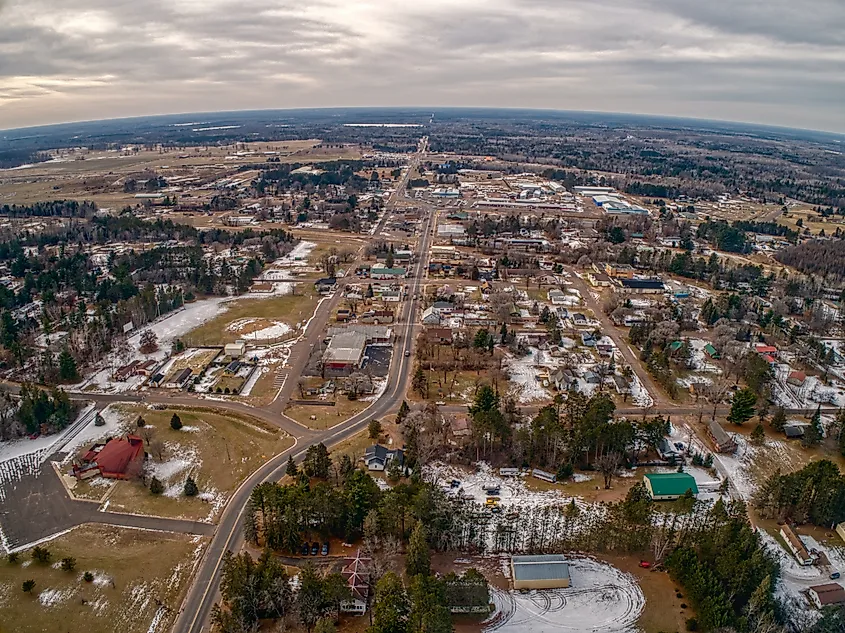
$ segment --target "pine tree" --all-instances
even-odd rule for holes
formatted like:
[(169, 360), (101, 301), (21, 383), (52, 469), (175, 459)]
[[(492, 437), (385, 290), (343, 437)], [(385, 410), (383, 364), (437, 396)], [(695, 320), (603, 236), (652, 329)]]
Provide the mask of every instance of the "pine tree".
[(382, 433), (383, 429), (381, 423), (377, 418), (373, 418), (369, 423), (368, 428), (368, 434), (370, 439), (378, 439)]
[(750, 440), (752, 444), (758, 445), (762, 445), (765, 439), (765, 433), (763, 425), (759, 422), (755, 427), (750, 435)]
[(26, 593), (31, 594), (36, 584), (34, 580), (29, 579), (22, 582), (22, 590)]
[(424, 372), (422, 366), (418, 364), (412, 380), (412, 386), (413, 390), (423, 397), (428, 397), (428, 382)]
[(730, 412), (728, 416), (728, 421), (738, 425), (742, 424), (754, 416), (755, 412), (754, 406), (757, 399), (756, 393), (747, 388), (736, 392), (733, 398)]
[(170, 421), (170, 425), (172, 429), (177, 431), (181, 429), (183, 425), (181, 419), (178, 414), (174, 413)]
[(401, 467), (399, 463), (399, 459), (392, 459), (389, 463), (387, 469), (387, 477), (389, 481), (393, 483), (397, 482), (401, 479), (402, 473)]
[(824, 433), (821, 423), (821, 417), (820, 406), (819, 404), (811, 419), (811, 424), (806, 428), (805, 433), (802, 439), (802, 443), (805, 447), (809, 447), (818, 445), (824, 437)]
[(410, 411), (410, 407), (404, 399), (401, 404), (398, 412), (396, 418), (396, 423), (401, 424), (405, 419)]
[(150, 492), (155, 495), (161, 495), (164, 491), (164, 486), (162, 482), (157, 478), (153, 477), (150, 483)]
[(286, 474), (293, 479), (296, 479), (298, 475), (298, 469), (295, 463), (293, 458), (293, 454), (290, 454), (287, 463), (286, 470)]
[(431, 562), (426, 530), (422, 523), (417, 523), (411, 536), (408, 546), (406, 560), (406, 572), (408, 576), (415, 576), (421, 574), (428, 577), (431, 573)]
[(189, 476), (186, 480), (184, 486), (184, 492), (185, 496), (191, 497), (196, 496), (199, 492), (198, 486), (193, 478)]
[(75, 570), (76, 564), (76, 559), (73, 557), (64, 557), (61, 561), (61, 569), (64, 571), (71, 572)]
[(783, 432), (787, 419), (786, 415), (785, 410), (781, 405), (775, 411), (770, 423), (771, 427), (775, 430), (779, 432)]
[(76, 361), (66, 347), (62, 349), (62, 350), (59, 356), (59, 378), (61, 382), (73, 382), (78, 380), (79, 376)]

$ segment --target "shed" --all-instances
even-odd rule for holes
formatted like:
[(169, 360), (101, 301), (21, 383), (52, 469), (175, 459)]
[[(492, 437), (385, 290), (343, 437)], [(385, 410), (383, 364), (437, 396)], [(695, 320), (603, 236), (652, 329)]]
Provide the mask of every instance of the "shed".
[(698, 488), (695, 479), (687, 473), (652, 473), (644, 475), (644, 483), (649, 493), (653, 500), (674, 500), (683, 496), (690, 490), (694, 496), (698, 494)]
[(563, 555), (553, 554), (551, 555), (527, 555), (513, 556), (511, 560), (511, 573), (514, 589), (543, 589), (568, 588), (570, 584), (569, 566)]

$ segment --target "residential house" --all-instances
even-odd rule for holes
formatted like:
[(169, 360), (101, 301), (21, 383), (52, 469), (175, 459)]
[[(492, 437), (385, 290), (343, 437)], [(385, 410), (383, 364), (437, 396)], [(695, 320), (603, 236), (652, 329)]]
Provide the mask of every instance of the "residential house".
[(595, 342), (596, 349), (601, 355), (608, 356), (612, 354), (616, 347), (612, 339), (608, 336), (603, 336)]
[(708, 425), (708, 434), (713, 442), (717, 452), (724, 453), (733, 453), (737, 450), (737, 445), (735, 441), (716, 420), (711, 420)]
[(597, 287), (609, 287), (612, 285), (612, 281), (609, 276), (603, 273), (591, 271), (587, 271), (585, 276), (592, 286)]
[(703, 348), (705, 354), (712, 359), (717, 360), (720, 358), (720, 354), (712, 344), (708, 343)]
[(353, 557), (349, 557), (345, 559), (341, 574), (345, 580), (350, 591), (350, 597), (340, 604), (341, 612), (362, 615), (367, 611), (370, 587), (370, 566), (373, 560), (364, 556), (359, 548)]
[(472, 431), (469, 419), (464, 415), (456, 415), (451, 421), (449, 427), (449, 443), (455, 446), (459, 446), (467, 442), (472, 435)]
[(548, 292), (548, 300), (554, 305), (564, 305), (567, 301), (567, 297), (566, 293), (559, 289), (550, 289)]
[(433, 307), (427, 307), (422, 313), (421, 322), (425, 325), (439, 326), (441, 322), (441, 318), (439, 314), (435, 311)]
[(363, 460), (368, 469), (372, 471), (385, 471), (392, 460), (398, 460), (400, 466), (404, 466), (404, 455), (402, 449), (389, 449), (383, 445), (375, 444), (366, 449)]
[(814, 564), (815, 560), (799, 537), (795, 533), (788, 524), (784, 524), (780, 530), (780, 535), (800, 565), (805, 566), (809, 566)]
[(806, 376), (804, 372), (798, 371), (791, 371), (787, 378), (787, 384), (798, 388), (803, 387), (806, 380)]
[(373, 267), (370, 274), (371, 278), (376, 280), (400, 279), (405, 277), (407, 269), (399, 267), (390, 268), (384, 267)]
[(323, 294), (328, 294), (336, 290), (337, 286), (337, 279), (333, 277), (318, 279), (314, 284), (315, 289), (318, 293)]
[(227, 343), (224, 347), (224, 354), (231, 358), (238, 358), (242, 357), (245, 353), (246, 347), (246, 342), (243, 340), (238, 340), (233, 343)]
[(165, 388), (174, 389), (184, 389), (188, 385), (192, 378), (192, 369), (187, 367), (171, 374), (163, 385)]
[(828, 583), (820, 585), (812, 586), (808, 589), (808, 596), (815, 606), (820, 609), (829, 605), (839, 605), (845, 603), (845, 588), (841, 585), (837, 583)]
[(450, 345), (453, 341), (453, 333), (450, 328), (438, 327), (430, 327), (425, 330), (425, 338), (428, 343), (436, 345)]
[(634, 277), (635, 271), (633, 267), (629, 265), (614, 264), (610, 263), (605, 263), (604, 268), (604, 272), (610, 277), (614, 279), (633, 279)]

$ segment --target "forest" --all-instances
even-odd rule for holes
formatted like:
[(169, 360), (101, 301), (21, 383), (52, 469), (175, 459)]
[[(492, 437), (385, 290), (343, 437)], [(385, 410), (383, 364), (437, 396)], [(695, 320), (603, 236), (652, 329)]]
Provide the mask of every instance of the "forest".
[(793, 246), (778, 251), (774, 256), (778, 261), (809, 275), (816, 275), (825, 279), (837, 282), (845, 281), (845, 242), (841, 239), (831, 239), (829, 240), (809, 240)]
[(799, 471), (789, 474), (783, 474), (778, 471), (772, 474), (760, 488), (753, 502), (763, 516), (784, 521), (791, 521), (799, 524), (808, 523), (819, 526), (826, 527), (845, 521), (845, 477), (841, 474), (837, 465), (828, 460), (819, 460), (809, 464)]

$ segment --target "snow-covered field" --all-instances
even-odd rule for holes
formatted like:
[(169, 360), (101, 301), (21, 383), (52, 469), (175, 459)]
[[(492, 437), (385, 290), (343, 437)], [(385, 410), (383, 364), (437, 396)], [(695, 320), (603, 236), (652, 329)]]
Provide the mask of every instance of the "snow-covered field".
[(569, 563), (571, 586), (566, 589), (544, 590), (526, 592), (493, 590), (492, 594), (495, 610), (483, 632), (500, 631), (504, 633), (556, 633), (562, 631), (585, 633), (634, 633), (638, 631), (637, 622), (645, 606), (645, 598), (635, 579), (631, 576), (607, 564), (587, 558), (573, 558)]
[(541, 383), (539, 379), (540, 372), (536, 366), (541, 365), (547, 366), (550, 359), (546, 353), (533, 347), (529, 349), (529, 354), (523, 357), (513, 357), (507, 360), (507, 368), (511, 382), (518, 386), (519, 390), (518, 401), (522, 404), (534, 402), (551, 400), (551, 394)]
[[(243, 334), (241, 338), (248, 341), (253, 341), (277, 339), (289, 333), (293, 329), (287, 324), (280, 321), (271, 321), (269, 326)], [(226, 329), (233, 332), (241, 332), (260, 319), (245, 318), (237, 320), (229, 324)]]
[(712, 363), (708, 362), (704, 349), (708, 342), (701, 339), (691, 339), (689, 343), (691, 351), (690, 366), (694, 371), (719, 374), (722, 373), (719, 367)]

